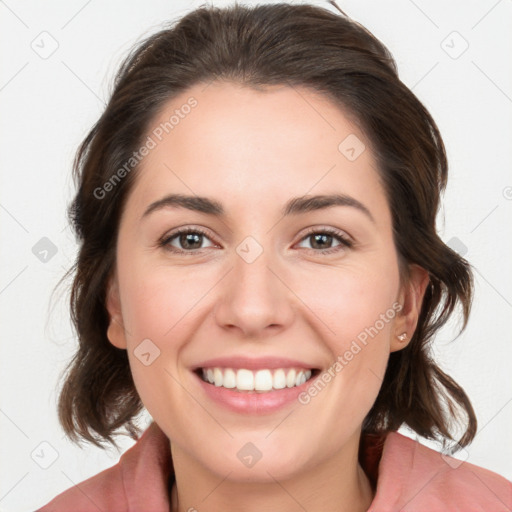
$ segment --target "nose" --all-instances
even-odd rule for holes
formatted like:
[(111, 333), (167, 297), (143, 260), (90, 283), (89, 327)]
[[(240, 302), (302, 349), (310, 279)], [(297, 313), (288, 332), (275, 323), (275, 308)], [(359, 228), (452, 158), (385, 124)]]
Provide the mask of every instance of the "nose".
[(271, 261), (267, 256), (268, 252), (264, 251), (255, 261), (248, 262), (238, 255), (234, 258), (234, 266), (223, 280), (222, 291), (216, 306), (215, 317), (218, 325), (225, 330), (240, 331), (238, 335), (243, 337), (259, 339), (276, 333), (284, 329), (292, 322), (294, 310), (293, 306), (294, 296), (286, 282), (285, 277), (279, 266)]

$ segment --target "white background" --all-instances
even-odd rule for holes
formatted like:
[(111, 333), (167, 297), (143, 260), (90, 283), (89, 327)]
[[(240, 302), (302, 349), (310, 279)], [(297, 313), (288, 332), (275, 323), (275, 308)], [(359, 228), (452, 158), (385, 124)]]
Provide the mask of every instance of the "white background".
[[(162, 27), (162, 23), (199, 6), (201, 2), (151, 0), (124, 2), (118, 0), (29, 1), (22, 3), (9, 0), (0, 3), (1, 100), (0, 203), (1, 248), (0, 277), (1, 334), (0, 473), (0, 510), (5, 511), (28, 511), (40, 506), (65, 489), (114, 464), (121, 454), (114, 450), (105, 452), (89, 446), (82, 450), (65, 439), (57, 421), (56, 408), (60, 376), (75, 348), (65, 292), (51, 297), (52, 290), (74, 259), (76, 246), (64, 213), (74, 191), (70, 171), (75, 150), (104, 108), (116, 68), (132, 44)], [(438, 124), (447, 147), (451, 173), (438, 225), (443, 239), (462, 251), (475, 268), (476, 292), (473, 313), (466, 332), (453, 342), (454, 323), (436, 338), (435, 351), (440, 365), (462, 385), (472, 400), (480, 423), (476, 439), (460, 456), (512, 479), (512, 382), (511, 373), (512, 281), (511, 260), (512, 176), (512, 30), (512, 2), (508, 0), (450, 1), (403, 0), (389, 1), (338, 0), (341, 8), (380, 38), (394, 54), (402, 79), (429, 109)], [(44, 264), (31, 250), (43, 236), (51, 240), (58, 252)], [(41, 58), (31, 46), (59, 46), (49, 58)], [(51, 463), (53, 450), (58, 457), (46, 470), (39, 466)], [(123, 451), (134, 443), (128, 439), (121, 443)], [(464, 47), (464, 39), (470, 47), (455, 59)]]

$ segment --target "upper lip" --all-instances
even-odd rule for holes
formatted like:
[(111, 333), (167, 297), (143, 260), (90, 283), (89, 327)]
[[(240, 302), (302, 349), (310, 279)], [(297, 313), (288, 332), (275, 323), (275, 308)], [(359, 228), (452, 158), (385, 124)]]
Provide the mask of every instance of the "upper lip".
[(252, 358), (245, 356), (231, 356), (229, 357), (220, 357), (203, 361), (193, 366), (192, 369), (197, 370), (201, 368), (219, 367), (254, 370), (265, 369), (291, 368), (296, 367), (308, 369), (319, 369), (319, 367), (306, 362), (301, 361), (284, 357), (274, 357), (270, 356), (264, 357)]

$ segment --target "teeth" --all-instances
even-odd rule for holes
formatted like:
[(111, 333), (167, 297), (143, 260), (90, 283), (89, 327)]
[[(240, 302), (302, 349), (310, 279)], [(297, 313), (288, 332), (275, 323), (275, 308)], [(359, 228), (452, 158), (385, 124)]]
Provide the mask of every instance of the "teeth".
[(281, 389), (285, 388), (287, 383), (285, 371), (283, 369), (279, 369), (277, 370), (276, 370), (273, 376), (273, 382), (272, 387), (275, 389)]
[(214, 368), (213, 372), (214, 380), (214, 384), (217, 386), (221, 386), (223, 382), (223, 378), (222, 373), (219, 368)]
[(296, 378), (296, 373), (293, 369), (289, 371), (286, 377), (286, 383), (287, 387), (291, 387), (295, 386)]
[[(273, 379), (270, 370), (260, 370), (255, 373), (254, 384), (246, 388), (248, 390), (268, 391), (272, 389), (273, 385)], [(248, 371), (251, 375), (253, 373)], [(250, 382), (250, 380), (247, 381)]]
[[(223, 377), (219, 385), (221, 385), (226, 388), (230, 388), (231, 389), (236, 387), (237, 377), (236, 378), (236, 373), (231, 369), (227, 369), (224, 373)], [(222, 376), (222, 372), (218, 371), (221, 373), (221, 378)]]
[(216, 367), (214, 368), (202, 369), (203, 380), (212, 384), (218, 387), (222, 387), (239, 391), (246, 391), (267, 392), (282, 389), (286, 387), (290, 388), (301, 385), (311, 378), (312, 371), (303, 369), (280, 369), (272, 370), (266, 369), (255, 371), (244, 369), (235, 370), (230, 368), (225, 369)]
[[(253, 372), (245, 369), (241, 369), (237, 371), (236, 378), (236, 388), (240, 390), (249, 391), (255, 389), (254, 384), (255, 379)], [(260, 373), (262, 372), (257, 372)]]

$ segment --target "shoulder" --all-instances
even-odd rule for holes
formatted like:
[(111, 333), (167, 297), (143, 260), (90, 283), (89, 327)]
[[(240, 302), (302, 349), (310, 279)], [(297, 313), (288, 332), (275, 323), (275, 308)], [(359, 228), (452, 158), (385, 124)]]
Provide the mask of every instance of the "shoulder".
[[(456, 510), (473, 511), (510, 511), (512, 507), (512, 483), (497, 473), (464, 461), (443, 454), (397, 432), (392, 432), (387, 435), (379, 465), (377, 492), (369, 512), (404, 509), (408, 511)], [(386, 508), (390, 503), (394, 504), (393, 508)]]
[(85, 512), (101, 510), (116, 512), (147, 509), (152, 510), (168, 510), (168, 496), (167, 487), (169, 477), (173, 471), (169, 441), (156, 423), (152, 422), (135, 444), (124, 453), (117, 464), (66, 490), (41, 508), (36, 512)]
[(76, 512), (88, 512), (92, 510), (127, 510), (127, 503), (124, 488), (120, 463), (117, 464), (97, 474), (86, 480), (71, 487), (60, 494), (36, 512), (62, 512), (72, 510)]

